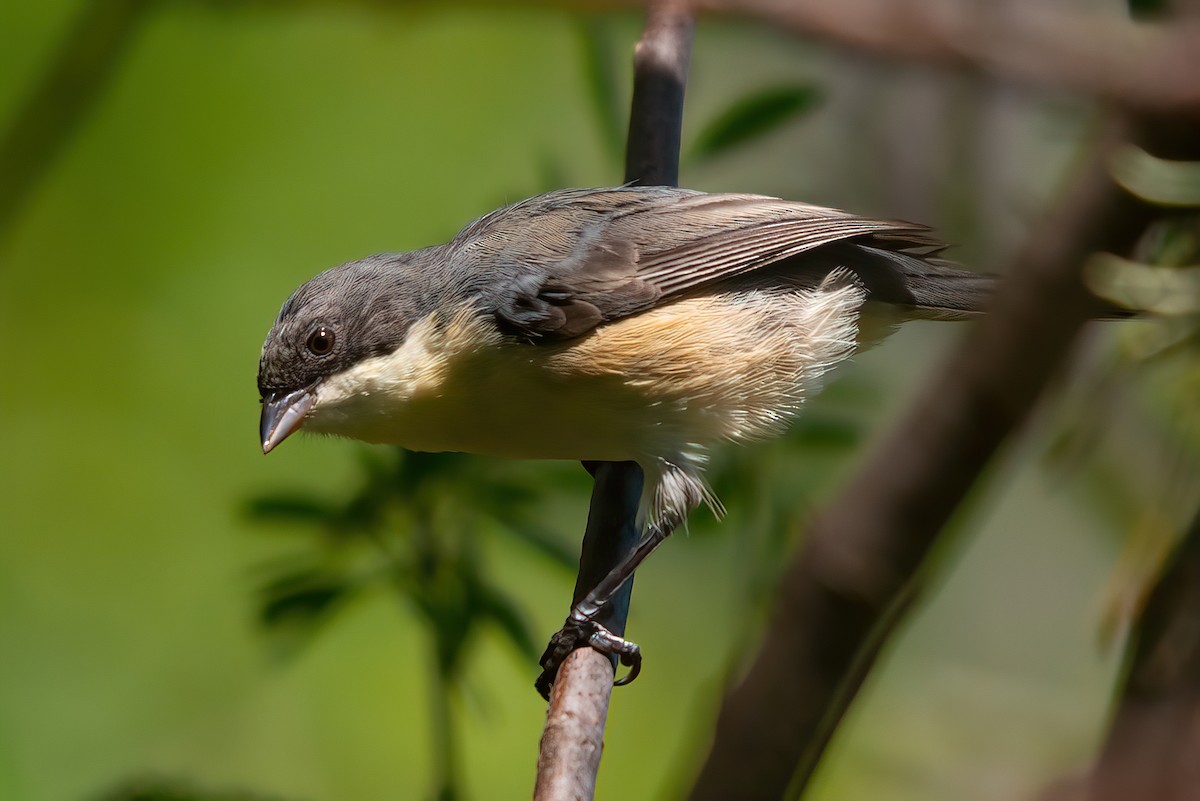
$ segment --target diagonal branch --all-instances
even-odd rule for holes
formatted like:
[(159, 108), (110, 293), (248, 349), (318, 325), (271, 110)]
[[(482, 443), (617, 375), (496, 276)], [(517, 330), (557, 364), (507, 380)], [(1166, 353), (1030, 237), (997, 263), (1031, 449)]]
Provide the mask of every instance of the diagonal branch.
[(778, 800), (789, 788), (797, 795), (808, 781), (833, 732), (902, 612), (920, 587), (920, 568), (942, 529), (994, 455), (1027, 418), (1044, 389), (1068, 359), (1074, 340), (1096, 306), (1080, 280), (1082, 264), (1096, 250), (1128, 252), (1154, 215), (1153, 210), (1115, 188), (1106, 171), (1103, 147), (1033, 238), (995, 299), (992, 312), (977, 324), (838, 497), (811, 525), (806, 543), (785, 572), (764, 643), (744, 679), (729, 692), (721, 708), (714, 741), (690, 797), (694, 801), (734, 798)]

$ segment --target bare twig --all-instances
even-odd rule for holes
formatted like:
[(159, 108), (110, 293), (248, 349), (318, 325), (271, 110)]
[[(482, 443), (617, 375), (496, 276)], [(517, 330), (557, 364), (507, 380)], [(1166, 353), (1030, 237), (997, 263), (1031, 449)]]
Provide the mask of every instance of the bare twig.
[(0, 139), (0, 239), (1, 243), (27, 198), (83, 121), (109, 81), (151, 4), (151, 0), (110, 0), (86, 2), (43, 75), (14, 115), (11, 124)]
[[(677, 185), (683, 105), (694, 27), (693, 19), (685, 0), (650, 0), (644, 32), (635, 52), (635, 77), (626, 156), (626, 180), (647, 185)], [(614, 673), (610, 657), (587, 647), (574, 651), (560, 669), (555, 682), (540, 749), (535, 801), (584, 800), (593, 797)], [(635, 462), (606, 462), (587, 465), (596, 480), (575, 597), (576, 602), (638, 543), (640, 532), (635, 522), (644, 475)], [(631, 588), (628, 582), (598, 622), (619, 634), (624, 631)]]
[(789, 787), (799, 794), (903, 607), (915, 595), (921, 564), (941, 530), (998, 449), (1029, 414), (1042, 391), (1067, 358), (1077, 333), (1096, 308), (1080, 280), (1080, 267), (1095, 250), (1128, 251), (1152, 217), (1153, 211), (1116, 189), (1107, 175), (1102, 149), (1061, 202), (1059, 211), (1045, 222), (998, 293), (992, 311), (973, 330), (830, 507), (813, 521), (805, 545), (784, 574), (764, 644), (743, 680), (727, 696), (721, 710), (714, 742), (691, 795), (692, 801), (715, 799), (779, 799)]
[(603, 743), (603, 735), (613, 680), (613, 670), (607, 656), (589, 648), (574, 651), (560, 667), (540, 746), (537, 779), (534, 796), (535, 800), (556, 800), (585, 801), (593, 798)]

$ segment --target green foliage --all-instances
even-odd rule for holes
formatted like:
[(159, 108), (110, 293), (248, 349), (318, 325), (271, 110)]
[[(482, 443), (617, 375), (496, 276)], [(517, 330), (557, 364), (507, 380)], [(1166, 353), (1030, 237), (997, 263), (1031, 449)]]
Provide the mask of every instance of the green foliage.
[(772, 87), (755, 91), (738, 100), (705, 127), (698, 136), (690, 152), (690, 161), (697, 162), (715, 158), (745, 145), (781, 127), (791, 120), (816, 108), (824, 96), (822, 92), (815, 84), (804, 84)]
[(619, 66), (619, 59), (627, 58), (626, 52), (618, 50), (613, 26), (610, 20), (597, 16), (590, 16), (582, 19), (579, 24), (580, 47), (587, 92), (595, 113), (598, 128), (610, 157), (615, 161), (622, 160), (625, 141), (626, 113), (623, 95), (619, 89), (622, 72)]
[(289, 492), (256, 497), (247, 504), (247, 514), (260, 522), (282, 525), (293, 535), (299, 524), (307, 534), (304, 552), (272, 567), (261, 589), (259, 620), (269, 632), (302, 642), (309, 639), (323, 623), (355, 597), (381, 587), (393, 591), (419, 611), (432, 636), (443, 681), (450, 687), (458, 679), (467, 642), (478, 627), (493, 625), (522, 656), (534, 662), (538, 652), (523, 610), (489, 579), (479, 551), (478, 530), (495, 527), (565, 569), (574, 565), (571, 550), (547, 531), (536, 519), (537, 494), (518, 482), (485, 470), (482, 462), (456, 454), (423, 454), (383, 449), (362, 451), (363, 481), (358, 491), (342, 504), (318, 501)]

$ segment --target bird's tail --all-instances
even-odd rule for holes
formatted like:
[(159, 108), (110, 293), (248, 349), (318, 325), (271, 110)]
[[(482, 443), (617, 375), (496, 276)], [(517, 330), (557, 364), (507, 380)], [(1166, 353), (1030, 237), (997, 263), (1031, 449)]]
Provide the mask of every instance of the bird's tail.
[(855, 252), (835, 255), (856, 273), (868, 291), (868, 299), (903, 309), (908, 318), (947, 320), (966, 319), (984, 311), (999, 282), (999, 276), (965, 270), (940, 257), (886, 249), (865, 245), (851, 244), (842, 247)]

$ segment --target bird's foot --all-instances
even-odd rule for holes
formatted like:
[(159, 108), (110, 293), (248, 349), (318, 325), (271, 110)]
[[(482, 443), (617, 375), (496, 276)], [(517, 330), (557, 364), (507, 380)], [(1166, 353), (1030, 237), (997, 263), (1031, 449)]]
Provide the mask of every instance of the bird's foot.
[(539, 662), (543, 669), (535, 684), (537, 690), (547, 701), (559, 669), (570, 653), (578, 648), (588, 646), (604, 654), (615, 657), (624, 665), (631, 668), (626, 675), (614, 681), (614, 686), (623, 686), (633, 681), (640, 672), (642, 660), (640, 648), (637, 644), (614, 634), (606, 628), (595, 622), (578, 615), (573, 611), (561, 629), (553, 635)]

